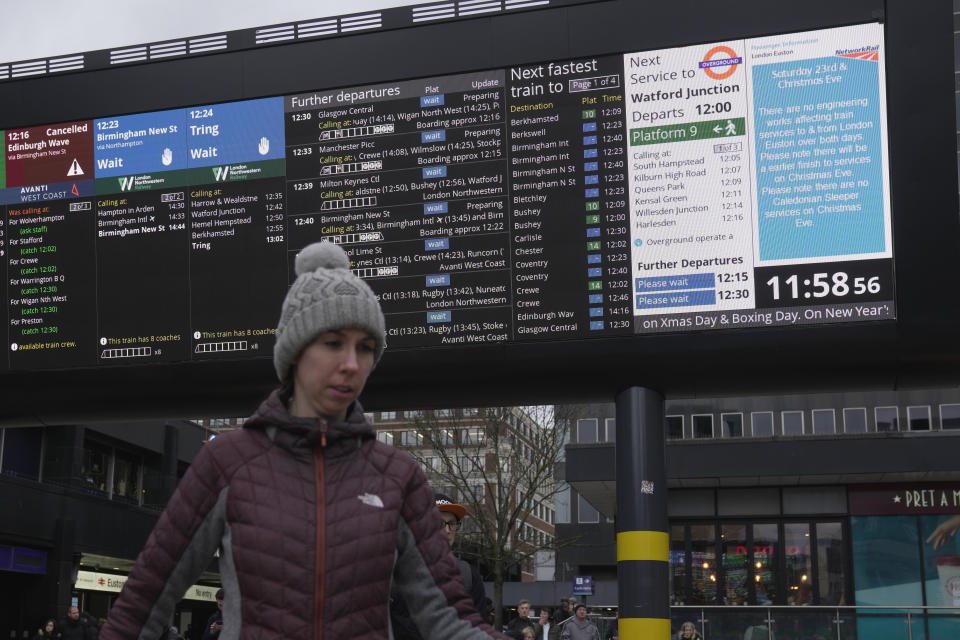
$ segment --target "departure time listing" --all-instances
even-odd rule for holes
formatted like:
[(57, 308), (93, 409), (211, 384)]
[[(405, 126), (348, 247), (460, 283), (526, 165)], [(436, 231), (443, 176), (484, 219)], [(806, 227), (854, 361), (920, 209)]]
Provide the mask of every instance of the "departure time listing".
[(292, 278), (294, 255), (313, 241), (333, 241), (346, 249), (354, 269), (376, 292), (386, 313), (389, 344), (396, 348), (463, 346), (757, 326), (888, 320), (895, 317), (882, 27), (867, 25), (595, 57), (546, 61), (483, 71), (3, 130), (0, 163), (0, 264), (7, 322), (7, 355), (0, 367), (21, 370), (268, 357), (273, 347), (276, 310)]

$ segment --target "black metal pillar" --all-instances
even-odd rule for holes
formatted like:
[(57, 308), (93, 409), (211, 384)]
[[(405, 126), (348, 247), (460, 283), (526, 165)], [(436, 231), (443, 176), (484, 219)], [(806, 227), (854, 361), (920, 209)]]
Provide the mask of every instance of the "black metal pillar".
[(658, 393), (647, 388), (631, 387), (616, 396), (616, 474), (618, 583), (619, 599), (619, 628), (621, 640), (670, 640), (669, 600), (669, 539), (664, 439), (664, 398)]

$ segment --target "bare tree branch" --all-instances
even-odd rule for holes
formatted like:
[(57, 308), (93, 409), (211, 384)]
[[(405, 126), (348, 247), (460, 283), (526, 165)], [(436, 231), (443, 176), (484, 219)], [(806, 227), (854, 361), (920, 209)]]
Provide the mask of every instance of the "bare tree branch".
[(457, 538), (464, 556), (476, 559), (491, 572), (494, 585), (495, 627), (501, 628), (502, 584), (512, 571), (527, 569), (538, 551), (554, 551), (572, 541), (560, 541), (552, 534), (554, 521), (545, 513), (553, 513), (555, 497), (562, 487), (555, 478), (556, 467), (564, 458), (564, 448), (570, 428), (579, 412), (578, 407), (553, 406), (504, 407), (456, 410), (437, 410), (420, 412), (413, 425), (416, 434), (401, 444), (424, 468), (432, 486), (440, 492), (447, 488), (456, 494), (453, 498), (468, 507), (468, 521)]

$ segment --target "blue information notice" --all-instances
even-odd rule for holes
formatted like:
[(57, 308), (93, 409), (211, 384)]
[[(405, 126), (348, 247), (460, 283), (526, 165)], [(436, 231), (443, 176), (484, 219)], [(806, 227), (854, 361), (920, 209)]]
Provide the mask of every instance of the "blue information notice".
[(755, 146), (759, 258), (765, 261), (884, 253), (886, 245), (883, 160), (879, 86), (879, 63), (875, 60), (837, 56), (754, 66), (753, 70)]

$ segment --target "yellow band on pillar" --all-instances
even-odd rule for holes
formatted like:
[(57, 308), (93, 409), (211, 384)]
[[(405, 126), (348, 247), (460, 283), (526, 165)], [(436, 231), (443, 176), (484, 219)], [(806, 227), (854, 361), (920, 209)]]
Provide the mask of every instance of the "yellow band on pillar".
[(617, 533), (617, 561), (623, 561), (640, 560), (669, 561), (669, 536), (667, 532), (657, 531), (626, 531)]
[(671, 627), (669, 619), (650, 618), (621, 618), (619, 620), (619, 636), (620, 640), (669, 640), (671, 635)]

